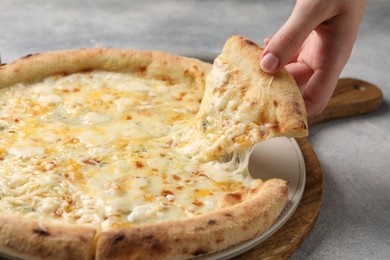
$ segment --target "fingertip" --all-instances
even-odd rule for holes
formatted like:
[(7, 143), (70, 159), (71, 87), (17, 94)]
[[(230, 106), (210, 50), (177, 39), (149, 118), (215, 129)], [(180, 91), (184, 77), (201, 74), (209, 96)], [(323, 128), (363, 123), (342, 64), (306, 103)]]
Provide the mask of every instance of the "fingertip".
[(280, 62), (278, 58), (272, 53), (268, 52), (269, 53), (265, 53), (260, 59), (260, 66), (262, 69), (264, 71), (268, 73), (272, 73), (276, 72)]

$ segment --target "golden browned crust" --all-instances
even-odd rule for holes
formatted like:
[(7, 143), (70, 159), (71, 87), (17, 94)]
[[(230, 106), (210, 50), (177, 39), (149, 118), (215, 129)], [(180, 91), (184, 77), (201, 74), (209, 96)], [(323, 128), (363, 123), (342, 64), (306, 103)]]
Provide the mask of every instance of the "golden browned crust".
[(49, 52), (38, 54), (32, 54), (8, 64), (0, 66), (0, 87), (9, 86), (18, 83), (25, 83), (41, 81), (45, 77), (61, 74), (63, 75), (94, 70), (99, 70), (119, 72), (130, 72), (139, 74), (146, 78), (151, 78), (164, 80), (168, 82), (181, 82), (199, 86), (204, 86), (205, 75), (210, 70), (211, 65), (195, 59), (181, 57), (166, 53), (154, 51), (142, 51), (127, 49), (95, 48), (97, 49), (83, 49), (53, 52)]
[(284, 69), (280, 72), (272, 75), (262, 71), (259, 65), (259, 59), (263, 51), (263, 48), (251, 41), (241, 36), (233, 35), (227, 41), (220, 56), (223, 59), (233, 64), (241, 73), (241, 80), (246, 80), (246, 87), (242, 98), (251, 99), (261, 94), (257, 103), (255, 99), (252, 106), (262, 106), (256, 122), (260, 126), (270, 122), (273, 127), (267, 130), (273, 133), (269, 137), (282, 135), (293, 137), (300, 137), (307, 136), (308, 133), (306, 112), (303, 99), (295, 81), (289, 73)]
[(267, 181), (263, 184), (259, 182), (259, 185), (255, 191), (253, 197), (239, 204), (213, 212), (184, 220), (152, 224), (138, 227), (114, 229), (102, 232), (99, 237), (97, 244), (96, 259), (177, 259), (188, 258), (211, 253), (221, 250), (254, 237), (268, 229), (273, 222), (277, 219), (287, 199), (287, 183), (279, 179), (272, 179)]
[(0, 213), (0, 252), (12, 257), (16, 257), (24, 259), (93, 259), (95, 251), (95, 241), (96, 229), (92, 227), (54, 223), (50, 223), (46, 222), (10, 214)]

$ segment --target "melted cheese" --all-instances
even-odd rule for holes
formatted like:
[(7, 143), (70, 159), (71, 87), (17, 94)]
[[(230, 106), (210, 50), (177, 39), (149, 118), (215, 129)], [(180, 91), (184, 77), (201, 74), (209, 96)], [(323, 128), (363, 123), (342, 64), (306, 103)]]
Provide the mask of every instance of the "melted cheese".
[[(0, 90), (0, 211), (16, 213), (39, 219), (48, 219), (68, 223), (97, 224), (105, 228), (136, 225), (189, 217), (212, 211), (220, 207), (220, 202), (227, 193), (249, 188), (252, 181), (246, 170), (247, 156), (232, 159), (228, 162), (211, 161), (204, 163), (177, 149), (172, 149), (184, 136), (183, 129), (188, 129), (193, 123), (202, 95), (198, 88), (182, 84), (168, 85), (165, 81), (143, 79), (130, 74), (94, 71), (63, 76), (50, 77), (39, 83), (28, 85), (19, 84)], [(222, 83), (226, 80), (222, 76), (216, 80)], [(226, 106), (220, 100), (217, 106)]]
[[(194, 125), (189, 126), (188, 130), (181, 136), (176, 138), (180, 141), (177, 146), (177, 150), (196, 158), (197, 159), (206, 162), (211, 158), (215, 159), (219, 156), (225, 156), (231, 154), (235, 157), (241, 157), (243, 163), (248, 160), (250, 153), (247, 153), (248, 149), (259, 140), (259, 137), (266, 136), (269, 128), (273, 125), (267, 124), (259, 126), (254, 122), (260, 114), (261, 105), (252, 105), (262, 101), (259, 88), (254, 88), (257, 92), (249, 96), (245, 96), (248, 86), (246, 86), (246, 79), (240, 70), (236, 69), (232, 63), (224, 61), (220, 56), (214, 60), (213, 67), (207, 78), (205, 93)], [(242, 165), (237, 165), (236, 168), (242, 168)], [(269, 86), (272, 82), (272, 77)]]

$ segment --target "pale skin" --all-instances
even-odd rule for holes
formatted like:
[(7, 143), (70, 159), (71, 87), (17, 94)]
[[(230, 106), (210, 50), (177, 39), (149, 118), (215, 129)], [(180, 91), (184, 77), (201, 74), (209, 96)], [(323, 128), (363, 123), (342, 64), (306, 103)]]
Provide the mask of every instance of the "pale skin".
[(340, 75), (351, 54), (356, 38), (358, 29), (364, 13), (366, 0), (297, 0), (294, 10), (285, 24), (270, 38), (265, 39), (266, 46), (260, 61), (260, 65), (265, 72), (276, 73), (284, 67), (292, 74), (301, 90), (305, 102), (308, 115), (314, 115), (322, 112), (329, 100), (335, 88)]

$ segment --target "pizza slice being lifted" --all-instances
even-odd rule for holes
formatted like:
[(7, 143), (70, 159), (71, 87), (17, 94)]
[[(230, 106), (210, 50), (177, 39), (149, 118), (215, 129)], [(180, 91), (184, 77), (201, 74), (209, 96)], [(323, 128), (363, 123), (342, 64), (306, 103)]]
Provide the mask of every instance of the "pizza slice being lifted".
[(184, 151), (202, 160), (216, 159), (221, 155), (244, 151), (257, 142), (278, 136), (303, 137), (308, 134), (305, 108), (298, 88), (292, 76), (285, 70), (273, 75), (263, 72), (259, 65), (259, 58), (262, 52), (262, 48), (242, 36), (234, 35), (229, 38), (225, 44), (222, 52), (214, 61), (212, 69), (207, 78), (204, 96), (196, 120), (196, 125), (191, 132), (180, 145)]
[(259, 70), (258, 62), (263, 48), (240, 36), (232, 36), (226, 43), (222, 53), (215, 61), (213, 67), (201, 61), (158, 52), (128, 50), (98, 49), (55, 52), (33, 55), (0, 67), (0, 253), (22, 258), (72, 259), (183, 259), (216, 252), (254, 237), (267, 230), (278, 217), (287, 200), (287, 182), (277, 179), (264, 181), (250, 178), (247, 167), (251, 146), (259, 141), (281, 135), (299, 137), (307, 135), (306, 117), (302, 98), (294, 81), (286, 70), (271, 76)]

